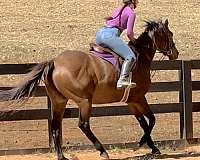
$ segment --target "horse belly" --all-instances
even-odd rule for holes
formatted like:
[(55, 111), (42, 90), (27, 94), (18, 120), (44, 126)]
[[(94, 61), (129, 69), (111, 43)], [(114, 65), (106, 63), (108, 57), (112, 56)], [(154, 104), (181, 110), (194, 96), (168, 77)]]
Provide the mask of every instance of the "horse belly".
[(122, 100), (123, 94), (123, 90), (118, 90), (114, 87), (110, 87), (106, 85), (100, 85), (98, 86), (97, 86), (93, 95), (93, 99), (92, 100), (93, 104), (102, 104), (107, 103), (120, 102), (121, 98)]

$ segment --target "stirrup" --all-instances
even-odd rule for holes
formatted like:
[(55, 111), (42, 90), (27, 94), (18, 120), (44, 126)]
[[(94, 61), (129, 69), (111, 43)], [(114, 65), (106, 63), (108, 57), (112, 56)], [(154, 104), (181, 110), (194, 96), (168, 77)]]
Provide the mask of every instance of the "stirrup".
[(135, 88), (136, 87), (136, 83), (134, 82), (132, 82), (132, 72), (130, 72), (129, 75), (130, 76), (126, 78), (124, 77), (120, 77), (120, 78), (117, 82), (117, 89), (130, 88)]
[(136, 83), (132, 82), (127, 81), (129, 82), (125, 81), (120, 81), (122, 82), (118, 82), (117, 85), (117, 89), (131, 88), (135, 88), (136, 87)]

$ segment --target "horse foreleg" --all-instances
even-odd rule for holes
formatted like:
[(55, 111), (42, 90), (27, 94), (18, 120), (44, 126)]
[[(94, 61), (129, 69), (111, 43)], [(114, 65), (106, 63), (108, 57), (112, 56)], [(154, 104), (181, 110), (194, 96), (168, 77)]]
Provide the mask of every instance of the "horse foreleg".
[[(147, 141), (147, 145), (152, 149), (152, 153), (155, 154), (161, 154), (161, 153), (157, 147), (155, 145), (151, 137), (151, 133), (153, 128), (155, 124), (155, 117), (152, 111), (147, 112), (149, 113), (144, 114), (149, 120), (148, 129), (146, 133), (147, 133), (147, 137), (148, 135), (149, 137)], [(144, 120), (146, 121), (145, 118)], [(145, 123), (144, 121), (143, 123)]]
[(141, 117), (136, 117), (142, 129), (144, 130), (144, 134), (141, 139), (139, 143), (139, 145), (140, 147), (146, 143), (147, 143), (148, 146), (152, 149), (152, 153), (155, 154), (160, 154), (160, 151), (159, 150), (155, 145), (151, 137), (151, 130), (149, 126), (146, 121), (146, 120), (143, 116)]
[(148, 135), (150, 135), (150, 130), (145, 118), (143, 117), (145, 116), (135, 116), (139, 123), (141, 128), (143, 129), (144, 133), (144, 134), (141, 139), (139, 143), (139, 147), (143, 146), (146, 142), (147, 144), (147, 141), (149, 137)]
[[(148, 146), (152, 149), (152, 153), (154, 154), (156, 153), (160, 153), (159, 149), (156, 147), (150, 135), (153, 128), (155, 124), (155, 117), (153, 113), (152, 113), (148, 104), (145, 97), (143, 97), (139, 99), (138, 98), (137, 102), (132, 102), (128, 104), (129, 109), (134, 116), (135, 114), (135, 116), (144, 132), (144, 134), (141, 139), (139, 143), (140, 148), (143, 144), (147, 143)], [(148, 115), (149, 121), (149, 125), (147, 122), (145, 118), (144, 119), (144, 115)]]
[[(142, 141), (146, 139), (147, 145), (152, 149), (152, 153), (155, 154), (160, 154), (160, 151), (159, 150), (155, 145), (151, 137), (151, 133), (153, 128), (155, 124), (155, 120), (156, 120), (154, 115), (150, 108), (150, 107), (147, 101), (145, 95), (141, 100), (140, 102), (142, 110), (139, 111), (142, 113), (149, 119), (149, 125), (147, 122), (145, 118), (144, 117), (140, 119), (140, 117), (138, 120), (140, 124), (144, 131), (144, 134), (140, 141), (142, 145)], [(139, 110), (139, 108), (137, 109)]]
[(89, 120), (91, 113), (91, 103), (87, 100), (85, 100), (80, 103), (79, 104), (80, 110), (79, 119), (79, 123), (78, 125), (79, 127), (82, 131), (93, 144), (95, 146), (96, 150), (100, 151), (100, 156), (106, 159), (109, 159), (108, 153), (106, 151), (103, 146), (93, 133), (90, 128)]
[(152, 153), (155, 154), (160, 154), (160, 151), (159, 150), (155, 145), (151, 137), (151, 132), (153, 128), (153, 126), (151, 129), (150, 124), (150, 123), (154, 123), (152, 122), (150, 122), (152, 120), (149, 120), (149, 125), (148, 124), (145, 118), (143, 117), (145, 116), (139, 116), (141, 117), (136, 117), (136, 118), (138, 121), (141, 127), (144, 131), (144, 134), (141, 139), (139, 143), (139, 145), (140, 147), (146, 143), (147, 143), (148, 146), (152, 149)]
[(144, 114), (146, 118), (147, 117), (149, 120), (149, 125), (148, 123), (149, 128), (149, 132), (151, 135), (152, 130), (155, 125), (155, 117), (152, 111), (148, 111), (150, 112)]

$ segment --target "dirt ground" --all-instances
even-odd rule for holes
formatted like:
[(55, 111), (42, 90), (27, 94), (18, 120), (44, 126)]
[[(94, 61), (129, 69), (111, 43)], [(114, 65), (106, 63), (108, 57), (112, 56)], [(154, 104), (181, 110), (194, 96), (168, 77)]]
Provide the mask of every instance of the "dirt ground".
[[(73, 0), (69, 1), (63, 0), (1, 0), (0, 5), (0, 30), (1, 40), (0, 47), (1, 63), (15, 63), (36, 62), (40, 62), (54, 57), (66, 49), (88, 50), (88, 44), (93, 41), (97, 30), (104, 25), (104, 17), (109, 16), (113, 8), (119, 6), (118, 0), (104, 0), (100, 1), (96, 0)], [(175, 41), (180, 53), (179, 59), (195, 59), (199, 58), (200, 52), (200, 28), (200, 13), (199, 15), (200, 3), (198, 0), (172, 0), (156, 0), (152, 1), (146, 0), (141, 0), (137, 9), (137, 17), (135, 27), (136, 38), (143, 30), (144, 20), (156, 20), (160, 18), (164, 19), (168, 18), (171, 30), (174, 34)]]
[[(199, 160), (200, 154), (200, 146), (191, 146), (193, 147), (188, 147), (183, 150), (179, 150), (173, 151), (167, 150), (163, 151), (161, 155), (153, 155), (149, 154), (148, 150), (144, 149), (140, 149), (136, 151), (128, 149), (124, 149), (110, 150), (108, 151), (110, 158), (110, 160), (154, 160), (152, 159), (160, 160), (164, 159), (173, 160), (179, 159), (184, 160)], [(83, 151), (76, 151), (65, 153), (65, 156), (71, 160), (102, 160), (99, 155), (99, 153), (93, 150), (85, 150)], [(46, 154), (42, 154), (36, 153), (37, 154), (30, 155), (2, 156), (0, 156), (0, 160), (37, 160), (53, 160), (56, 158), (54, 154), (50, 153)]]
[[(109, 16), (113, 7), (119, 6), (118, 0), (104, 0), (100, 1), (94, 0), (73, 0), (69, 1), (63, 0), (0, 0), (0, 63), (20, 63), (39, 62), (51, 59), (66, 49), (75, 49), (87, 51), (89, 42), (94, 41), (95, 32), (103, 25), (103, 17)], [(141, 0), (137, 10), (137, 17), (135, 29), (136, 38), (143, 30), (144, 20), (155, 20), (162, 17), (162, 19), (168, 18), (171, 30), (174, 34), (176, 45), (180, 53), (179, 59), (199, 59), (200, 55), (200, 2), (197, 0), (161, 0)], [(30, 148), (43, 147), (48, 147), (47, 125), (47, 121), (20, 121), (16, 122), (0, 122), (0, 149)], [(91, 118), (91, 124), (92, 128), (95, 133), (103, 143), (122, 143), (136, 141), (140, 139), (142, 132), (135, 119), (130, 116), (114, 117)], [(154, 140), (160, 140), (179, 139), (179, 114), (156, 114), (157, 122), (152, 134)], [(63, 123), (63, 144), (88, 144), (89, 142), (83, 135), (77, 127), (78, 119), (66, 119)], [(170, 151), (165, 154), (155, 159), (200, 159), (200, 146), (195, 147), (185, 148), (177, 152)], [(111, 152), (111, 159), (119, 159), (123, 160), (136, 159), (144, 159), (148, 151), (144, 150), (135, 151), (125, 150), (115, 150)], [(148, 103), (178, 102), (178, 93), (173, 92), (171, 93), (159, 93), (147, 94)], [(53, 154), (17, 156), (1, 156), (0, 160), (21, 160), (30, 159), (47, 160), (55, 159)], [(153, 78), (153, 81), (173, 81), (178, 79), (178, 74), (176, 71), (157, 72)], [(94, 151), (79, 151), (70, 153), (69, 157), (77, 156), (80, 160), (90, 160), (99, 159), (98, 153)], [(0, 76), (0, 86), (13, 86), (23, 77), (14, 75)], [(23, 109), (42, 108), (46, 107), (46, 99), (41, 98), (32, 100), (22, 107)], [(199, 113), (194, 113), (193, 117), (194, 121), (194, 137), (199, 137), (200, 127)], [(200, 80), (200, 72), (195, 70), (192, 74), (192, 80)], [(194, 92), (193, 97), (193, 101), (199, 101), (199, 92)], [(5, 104), (0, 104), (0, 108), (4, 110), (7, 106)], [(161, 55), (157, 53), (155, 60), (159, 59)]]

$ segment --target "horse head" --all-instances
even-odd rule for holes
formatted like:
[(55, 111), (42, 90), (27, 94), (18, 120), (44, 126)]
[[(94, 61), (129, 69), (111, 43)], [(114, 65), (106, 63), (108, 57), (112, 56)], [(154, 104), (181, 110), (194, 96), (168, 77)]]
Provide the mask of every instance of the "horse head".
[(168, 19), (166, 19), (164, 23), (162, 21), (156, 22), (150, 21), (152, 22), (147, 22), (146, 28), (145, 31), (148, 32), (149, 37), (151, 38), (153, 42), (153, 46), (155, 50), (157, 50), (162, 53), (163, 53), (166, 57), (167, 55), (170, 60), (174, 60), (178, 58), (178, 55), (179, 53), (175, 45), (173, 38), (173, 34), (170, 30), (168, 26)]
[(168, 20), (165, 20), (164, 24), (162, 21), (154, 22), (156, 21), (146, 21), (145, 30), (138, 38), (134, 44), (129, 42), (129, 46), (134, 46), (139, 53), (144, 52), (145, 52), (145, 54), (149, 54), (148, 52), (146, 53), (146, 50), (152, 51), (152, 55), (147, 55), (152, 57), (150, 58), (152, 59), (156, 50), (164, 54), (162, 55), (168, 56), (169, 60), (174, 60), (178, 58), (179, 53), (175, 45), (173, 38), (173, 34), (170, 30), (168, 26)]

